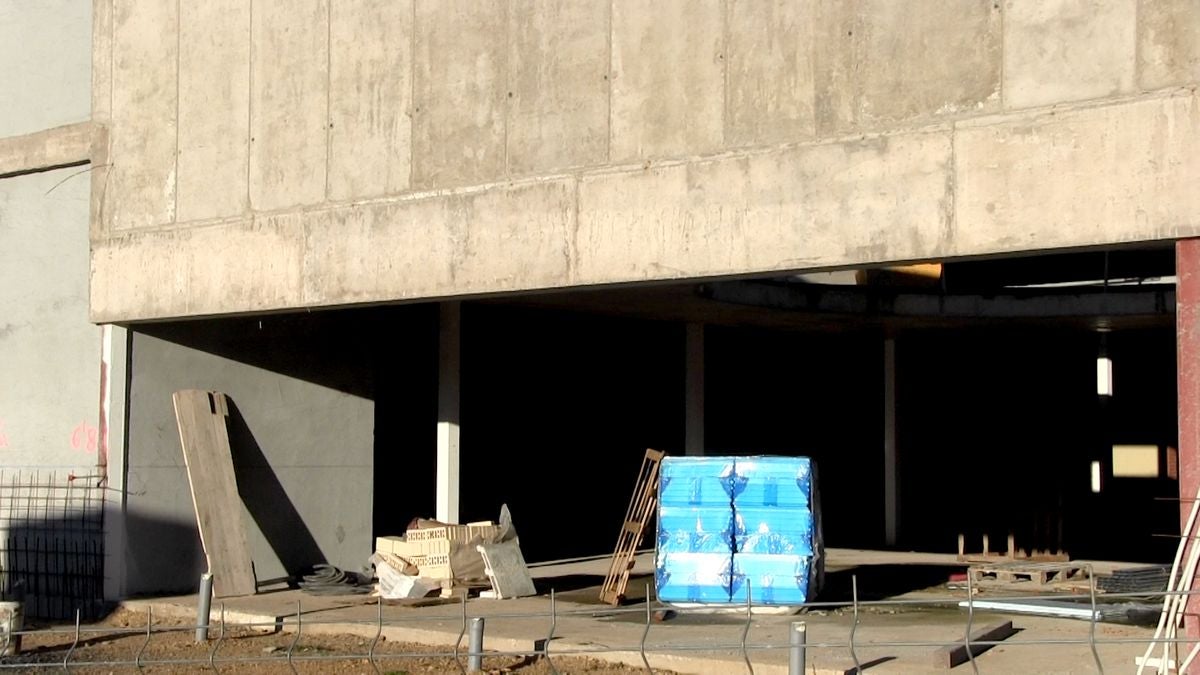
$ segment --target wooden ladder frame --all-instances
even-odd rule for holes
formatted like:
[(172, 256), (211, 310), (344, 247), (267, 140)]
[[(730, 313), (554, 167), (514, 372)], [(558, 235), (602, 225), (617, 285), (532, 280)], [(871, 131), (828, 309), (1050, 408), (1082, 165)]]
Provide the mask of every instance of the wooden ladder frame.
[(665, 453), (647, 448), (639, 473), (637, 481), (617, 542), (607, 575), (600, 593), (601, 601), (614, 606), (619, 605), (624, 599), (637, 548), (644, 538), (646, 527), (656, 508), (658, 482), (661, 463)]

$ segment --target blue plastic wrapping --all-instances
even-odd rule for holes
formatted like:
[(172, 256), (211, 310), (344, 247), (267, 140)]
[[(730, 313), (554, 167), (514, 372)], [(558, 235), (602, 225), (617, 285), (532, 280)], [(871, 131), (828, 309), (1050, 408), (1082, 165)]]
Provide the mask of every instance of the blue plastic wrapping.
[(664, 460), (660, 470), (659, 503), (664, 506), (720, 506), (729, 507), (732, 500), (731, 481), (734, 470), (734, 459), (726, 457), (669, 457)]
[(798, 605), (808, 601), (811, 557), (798, 555), (749, 554), (734, 554), (733, 559), (730, 600), (744, 605), (749, 592), (751, 604), (764, 605)]
[(754, 605), (798, 605), (807, 602), (819, 589), (823, 575), (823, 548), (814, 467), (809, 457), (667, 457), (661, 465), (655, 578), (660, 600), (673, 603), (744, 604), (749, 590)]
[(812, 479), (812, 463), (808, 457), (788, 457), (762, 456), (737, 458), (735, 468), (736, 478), (732, 483), (735, 507), (752, 506), (795, 506), (808, 507), (811, 501)]
[(733, 513), (728, 505), (711, 507), (666, 506), (659, 509), (658, 550), (664, 553), (693, 553), (697, 552), (712, 553), (730, 553), (733, 534)]
[(814, 520), (811, 511), (805, 507), (787, 507), (775, 506), (742, 507), (735, 502), (735, 553), (750, 553), (812, 556), (814, 552), (813, 545)]
[(660, 556), (655, 575), (658, 600), (668, 602), (728, 603), (731, 595), (731, 579), (732, 557), (727, 553), (670, 553)]

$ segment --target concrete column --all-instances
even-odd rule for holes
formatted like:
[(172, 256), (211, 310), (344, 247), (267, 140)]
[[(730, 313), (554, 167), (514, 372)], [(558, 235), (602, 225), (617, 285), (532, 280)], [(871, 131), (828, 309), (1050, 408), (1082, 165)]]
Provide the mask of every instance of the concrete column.
[[(1176, 324), (1177, 338), (1178, 435), (1179, 447), (1179, 485), (1181, 528), (1185, 527), (1200, 480), (1200, 239), (1187, 239), (1176, 242), (1177, 306)], [(1186, 630), (1189, 637), (1200, 638), (1200, 624), (1197, 620), (1198, 600), (1193, 596), (1188, 599), (1186, 611)]]
[(440, 522), (459, 523), (460, 433), (461, 326), (461, 305), (458, 301), (442, 302), (440, 307), (439, 328), (438, 426), (437, 431), (436, 488), (436, 517)]
[(899, 501), (899, 480), (897, 460), (896, 431), (896, 376), (895, 339), (888, 337), (884, 341), (884, 493), (885, 543), (889, 546), (897, 545), (900, 502)]
[(686, 409), (685, 414), (685, 455), (701, 456), (705, 454), (705, 446), (704, 401), (705, 397), (704, 382), (705, 366), (704, 323), (688, 323), (686, 327), (685, 345), (686, 359), (685, 382)]
[(109, 600), (123, 599), (126, 595), (126, 525), (125, 520), (127, 504), (126, 480), (127, 470), (126, 414), (129, 394), (130, 333), (126, 328), (105, 324), (101, 329), (101, 376), (99, 422), (99, 451), (97, 455), (101, 473), (106, 476), (104, 510), (104, 544), (106, 549), (103, 596)]

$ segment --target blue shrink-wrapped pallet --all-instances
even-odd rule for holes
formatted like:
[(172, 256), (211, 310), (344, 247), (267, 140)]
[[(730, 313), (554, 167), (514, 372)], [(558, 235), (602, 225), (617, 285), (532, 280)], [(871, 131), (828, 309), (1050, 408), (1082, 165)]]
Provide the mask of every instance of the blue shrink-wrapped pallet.
[(658, 599), (665, 602), (688, 603), (728, 603), (731, 596), (731, 579), (732, 557), (726, 553), (670, 553), (660, 556), (656, 568), (656, 587)]
[(656, 584), (660, 600), (674, 603), (745, 604), (748, 592), (754, 605), (790, 606), (804, 604), (818, 592), (823, 578), (823, 545), (814, 465), (808, 457), (668, 457), (662, 462), (659, 489), (658, 537), (656, 541)]
[(660, 469), (659, 504), (665, 506), (722, 506), (728, 508), (732, 500), (732, 479), (735, 469), (733, 457), (669, 457), (664, 459)]
[(807, 602), (810, 582), (812, 557), (799, 555), (745, 554), (734, 554), (731, 579), (731, 600), (736, 604), (745, 604), (749, 593), (751, 605), (799, 605)]
[(698, 507), (680, 506), (662, 506), (659, 511), (658, 539), (657, 543), (658, 551), (662, 553), (730, 553), (734, 531), (733, 516), (731, 508), (727, 505)]
[(734, 469), (735, 476), (731, 482), (735, 508), (762, 506), (797, 507), (808, 507), (812, 498), (812, 461), (806, 457), (759, 456), (759, 457), (737, 457)]
[(745, 553), (812, 556), (814, 552), (813, 540), (814, 524), (812, 513), (807, 507), (792, 507), (770, 506), (742, 507), (735, 502), (735, 523), (734, 527), (735, 553)]

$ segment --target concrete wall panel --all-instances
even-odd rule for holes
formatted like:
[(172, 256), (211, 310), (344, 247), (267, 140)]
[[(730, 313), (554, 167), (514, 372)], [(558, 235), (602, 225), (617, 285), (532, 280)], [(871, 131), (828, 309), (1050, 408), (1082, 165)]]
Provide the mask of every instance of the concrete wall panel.
[(256, 0), (252, 9), (250, 161), (250, 203), (257, 210), (273, 210), (321, 202), (325, 199), (328, 141), (328, 61), (329, 13), (328, 0)]
[(823, 135), (862, 129), (883, 129), (910, 122), (999, 108), (1001, 55), (1001, 13), (992, 0), (972, 0), (950, 3), (939, 0), (896, 2), (889, 0), (821, 0), (818, 4), (815, 36), (816, 111), (818, 131)]
[(1022, 108), (1103, 97), (1131, 91), (1134, 87), (1137, 0), (1005, 0), (1004, 66), (1004, 101), (1007, 108)]
[(573, 221), (573, 181), (564, 180), (520, 186), (500, 191), (445, 196), (387, 204), (372, 204), (306, 214), (305, 304), (326, 304), (341, 298), (351, 298), (353, 303), (386, 300), (380, 288), (408, 288), (414, 297), (454, 294), (459, 288), (486, 291), (517, 288), (529, 278), (549, 287), (563, 283), (569, 267), (569, 238)]
[[(282, 215), (227, 223), (210, 227), (176, 231), (146, 233), (135, 240), (119, 238), (104, 241), (93, 247), (91, 301), (93, 318), (112, 317), (114, 308), (130, 300), (159, 316), (181, 316), (179, 308), (186, 307), (186, 314), (200, 315), (218, 313), (229, 303), (261, 309), (294, 303), (299, 294), (303, 247), (301, 220), (298, 215)], [(124, 271), (119, 274), (98, 274), (96, 269)]]
[[(244, 363), (264, 355), (245, 348), (248, 337), (234, 328), (224, 332), (221, 344), (229, 352), (220, 354), (139, 333), (134, 334), (130, 399), (129, 444), (128, 593), (194, 589), (202, 555), (170, 394), (181, 388), (217, 389), (229, 395), (240, 418), (230, 417), (231, 442), (243, 501), (251, 554), (259, 580), (271, 579), (324, 560), (346, 569), (358, 569), (370, 554), (372, 543), (373, 402), (323, 385), (293, 366), (284, 374)], [(309, 345), (276, 343), (284, 361), (302, 363)]]
[(412, 23), (413, 13), (412, 0), (354, 0), (331, 4), (330, 29), (330, 117), (329, 198), (341, 200), (399, 193), (409, 188), (411, 169)]
[(176, 201), (178, 3), (172, 0), (114, 0), (113, 79), (121, 83), (113, 90), (108, 182), (103, 212), (110, 230), (150, 227), (174, 222)]
[(728, 94), (725, 140), (729, 147), (791, 142), (808, 139), (814, 135), (813, 28), (814, 13), (812, 3), (799, 3), (788, 0), (730, 0), (728, 7)]
[(656, 157), (701, 154), (720, 148), (723, 142), (724, 112), (724, 27), (723, 4), (718, 2), (691, 2), (687, 0), (631, 0), (612, 3), (612, 25), (611, 158), (615, 163)]
[(520, 0), (509, 4), (509, 92), (507, 147), (509, 171), (514, 174), (528, 174), (570, 167), (600, 164), (606, 160), (608, 150), (610, 41), (609, 4), (587, 0)]
[(1138, 8), (1138, 47), (1139, 84), (1144, 89), (1153, 89), (1198, 82), (1200, 78), (1200, 4), (1194, 0), (1140, 0)]
[(1051, 114), (1023, 115), (962, 124), (956, 135), (956, 238), (944, 255), (1001, 249), (1015, 251), (1085, 244), (1194, 236), (1200, 229), (1200, 193), (1194, 186), (1200, 171), (1200, 102), (1194, 94)]
[(921, 258), (935, 253), (950, 229), (950, 134), (939, 132), (877, 138), (838, 144), (803, 147), (782, 152), (585, 178), (581, 183), (577, 246), (578, 282), (583, 283), (689, 277), (746, 271), (798, 269), (855, 261), (869, 262), (888, 258)]
[(92, 0), (44, 0), (36, 2), (8, 0), (0, 3), (0, 81), (0, 96), (4, 112), (0, 116), (0, 137), (22, 135), (89, 119), (91, 102), (90, 67), (92, 56)]
[(90, 188), (88, 175), (72, 177), (79, 169), (69, 168), (0, 179), (0, 340), (0, 455), (6, 468), (27, 467), (83, 469), (97, 465), (101, 330), (87, 322), (87, 223)]
[(180, 4), (178, 196), (177, 217), (181, 222), (243, 215), (248, 208), (248, 185), (250, 58), (250, 4), (240, 0), (212, 0)]
[(413, 160), (413, 183), (420, 187), (451, 186), (490, 181), (502, 177), (505, 167), (506, 34), (506, 3), (465, 0), (415, 0)]

